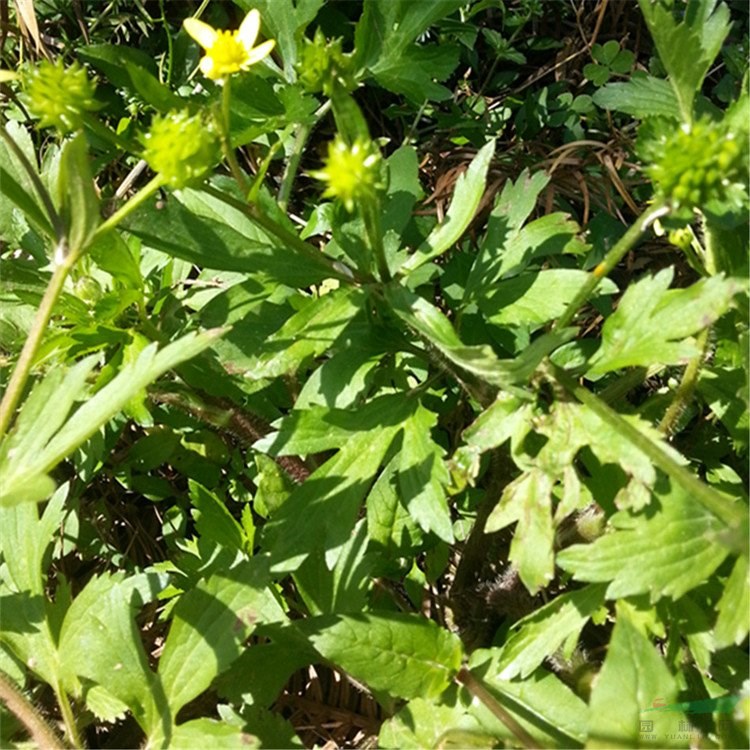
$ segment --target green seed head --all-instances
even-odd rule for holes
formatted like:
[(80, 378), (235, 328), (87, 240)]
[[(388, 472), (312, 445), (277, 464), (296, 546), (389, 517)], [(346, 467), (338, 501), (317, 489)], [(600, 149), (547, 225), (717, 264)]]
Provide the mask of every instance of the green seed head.
[(142, 156), (152, 169), (161, 175), (169, 186), (179, 189), (198, 182), (203, 178), (208, 170), (216, 164), (219, 158), (218, 138), (212, 127), (203, 120), (200, 115), (190, 115), (186, 110), (157, 116), (153, 119), (150, 130), (142, 139), (145, 148)]
[(80, 129), (85, 113), (96, 111), (101, 105), (94, 99), (95, 87), (88, 77), (86, 71), (76, 62), (66, 68), (59, 58), (56, 62), (43, 61), (23, 74), (25, 99), (32, 114), (39, 119), (39, 127), (56, 127), (62, 134)]
[(721, 122), (717, 122), (704, 118), (689, 126), (684, 126), (676, 130), (661, 143), (658, 156), (649, 170), (659, 197), (671, 202), (676, 209), (701, 207), (711, 200), (725, 201), (731, 204), (730, 190), (746, 183), (748, 168), (747, 135), (732, 132)]

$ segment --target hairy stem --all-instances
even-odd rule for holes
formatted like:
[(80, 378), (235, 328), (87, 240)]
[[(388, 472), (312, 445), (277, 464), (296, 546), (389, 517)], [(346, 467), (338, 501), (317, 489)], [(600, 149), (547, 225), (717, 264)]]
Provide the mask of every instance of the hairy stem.
[(670, 210), (665, 206), (657, 206), (643, 213), (631, 226), (606, 255), (604, 259), (598, 264), (580, 290), (554, 325), (554, 330), (561, 330), (569, 325), (579, 309), (588, 299), (600, 282), (604, 278), (613, 270), (630, 249), (634, 247), (648, 228), (659, 218), (665, 215)]
[(0, 698), (7, 708), (26, 728), (35, 744), (40, 748), (55, 750), (61, 750), (65, 746), (37, 709), (15, 685), (4, 671), (0, 670)]
[(686, 368), (673, 400), (659, 424), (658, 429), (666, 436), (672, 435), (679, 419), (685, 409), (695, 390), (700, 370), (704, 360), (709, 340), (709, 329), (706, 329), (699, 334), (697, 341), (700, 351), (689, 363)]
[(54, 687), (56, 697), (61, 713), (69, 745), (74, 748), (82, 748), (83, 746), (79, 734), (74, 714), (67, 696), (61, 686), (57, 683)]

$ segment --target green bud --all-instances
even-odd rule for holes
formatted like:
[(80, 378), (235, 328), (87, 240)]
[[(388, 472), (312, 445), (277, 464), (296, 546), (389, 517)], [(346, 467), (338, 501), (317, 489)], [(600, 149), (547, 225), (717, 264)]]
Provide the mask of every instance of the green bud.
[[(732, 203), (731, 192), (738, 184), (744, 185), (746, 181), (748, 155), (747, 138), (728, 131), (728, 125), (723, 121), (714, 121), (704, 117), (690, 126), (684, 126), (675, 130), (660, 143), (654, 137), (648, 145), (654, 162), (649, 171), (657, 189), (657, 195), (673, 204), (675, 208), (697, 208), (712, 200)], [(651, 134), (647, 131), (643, 131), (647, 139)]]
[(300, 55), (300, 59), (296, 66), (301, 84), (311, 93), (323, 92), (330, 95), (333, 80), (338, 80), (346, 90), (353, 90), (356, 86), (352, 68), (352, 55), (343, 52), (341, 39), (328, 41), (320, 29), (317, 29), (313, 40), (306, 39)]
[(32, 114), (39, 119), (39, 127), (56, 127), (62, 134), (80, 129), (85, 113), (96, 111), (101, 105), (94, 99), (95, 87), (88, 77), (86, 71), (76, 62), (66, 68), (59, 58), (55, 63), (43, 61), (23, 74), (24, 94), (27, 105)]
[(219, 145), (217, 136), (211, 124), (204, 121), (200, 115), (191, 115), (185, 110), (154, 117), (149, 132), (141, 139), (145, 147), (143, 157), (152, 169), (163, 177), (166, 183), (177, 190), (200, 181), (205, 175), (219, 160)]

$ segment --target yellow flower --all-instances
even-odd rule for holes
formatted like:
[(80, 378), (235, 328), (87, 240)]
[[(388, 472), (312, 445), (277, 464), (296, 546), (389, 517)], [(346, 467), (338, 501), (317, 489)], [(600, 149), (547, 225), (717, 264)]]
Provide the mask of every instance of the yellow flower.
[(260, 26), (260, 15), (257, 9), (253, 9), (246, 16), (237, 31), (217, 30), (196, 18), (188, 18), (184, 20), (183, 25), (188, 34), (204, 48), (205, 55), (200, 62), (200, 70), (207, 77), (213, 80), (221, 79), (238, 71), (245, 70), (268, 55), (275, 45), (275, 40), (268, 40), (254, 48)]

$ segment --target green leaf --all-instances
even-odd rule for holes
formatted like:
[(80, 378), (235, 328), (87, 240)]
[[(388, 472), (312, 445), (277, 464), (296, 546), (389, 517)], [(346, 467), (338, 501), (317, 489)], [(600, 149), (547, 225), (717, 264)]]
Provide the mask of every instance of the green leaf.
[(507, 384), (510, 379), (491, 348), (487, 345), (477, 346), (467, 346), (462, 343), (447, 317), (434, 306), (418, 295), (401, 286), (390, 285), (385, 291), (386, 299), (394, 313), (443, 354), (454, 364), (489, 383), (500, 385)]
[[(53, 371), (47, 377), (50, 381), (39, 386), (22, 407), (15, 430), (0, 445), (0, 505), (43, 500), (46, 495), (30, 492), (35, 488), (40, 491), (49, 489), (50, 485), (44, 482), (44, 476), (61, 461), (71, 454), (122, 409), (144, 388), (168, 370), (206, 349), (217, 336), (216, 330), (198, 334), (189, 334), (157, 351), (156, 343), (147, 346), (136, 359), (121, 368), (117, 376), (84, 403), (61, 425), (73, 402), (84, 397), (85, 378), (94, 364), (93, 359), (84, 360), (75, 366), (60, 380), (60, 374)], [(40, 395), (48, 393), (59, 383), (60, 387), (55, 393), (55, 397), (42, 402)], [(43, 425), (36, 433), (30, 428), (37, 423)]]
[(447, 689), (461, 665), (463, 650), (458, 636), (419, 616), (393, 613), (364, 613), (355, 615), (326, 616), (305, 620), (298, 626), (321, 655), (370, 687), (406, 699), (417, 697), (435, 698)]
[(287, 320), (278, 332), (269, 337), (263, 345), (263, 350), (250, 365), (248, 374), (255, 379), (268, 378), (286, 374), (300, 366), (305, 360), (321, 354), (330, 348), (356, 316), (362, 309), (365, 297), (361, 289), (353, 288), (339, 288), (321, 297), (311, 299), (302, 309)]
[(684, 289), (669, 289), (674, 269), (668, 268), (629, 286), (619, 303), (617, 309), (605, 322), (602, 333), (602, 345), (590, 361), (589, 375), (597, 375), (630, 366), (662, 364), (684, 364), (700, 353), (699, 347), (690, 337), (713, 324), (729, 307), (733, 298), (741, 289), (737, 281), (718, 276), (703, 279)]
[(324, 0), (235, 0), (236, 4), (246, 12), (256, 8), (260, 13), (267, 38), (271, 38), (276, 40), (284, 62), (284, 70), (287, 80), (294, 80), (295, 74), (294, 67), (297, 61), (298, 44), (302, 37), (305, 29), (315, 18)]
[(372, 431), (382, 428), (392, 428), (406, 418), (413, 409), (413, 405), (396, 395), (378, 396), (357, 409), (330, 409), (326, 407), (314, 407), (304, 410), (295, 410), (274, 425), (279, 431), (270, 433), (255, 443), (253, 448), (274, 455), (305, 455), (343, 447), (358, 433)]
[(615, 514), (610, 520), (613, 530), (598, 539), (592, 544), (574, 545), (557, 554), (557, 564), (564, 570), (571, 572), (576, 580), (591, 582), (610, 582), (606, 594), (609, 599), (648, 593), (653, 603), (664, 595), (675, 599), (708, 579), (726, 557), (728, 551), (715, 537), (725, 526), (676, 484), (668, 491), (657, 491), (659, 512), (651, 505), (639, 514), (626, 511)]
[(577, 590), (565, 593), (513, 624), (511, 634), (503, 648), (499, 665), (501, 670), (498, 675), (499, 679), (508, 680), (520, 675), (524, 679), (536, 670), (546, 658), (552, 655), (565, 643), (577, 639), (581, 631), (592, 615), (603, 605), (605, 589), (604, 585), (589, 585)]
[(468, 707), (459, 700), (436, 702), (417, 698), (410, 701), (393, 716), (385, 721), (381, 727), (378, 747), (399, 750), (421, 750), (425, 748), (458, 747), (468, 750), (472, 748), (481, 748), (487, 750), (496, 747), (498, 738), (496, 734), (484, 728), (479, 720), (469, 713)]
[(405, 48), (398, 58), (391, 58), (386, 62), (379, 63), (374, 71), (374, 77), (378, 84), (392, 92), (406, 96), (413, 102), (420, 104), (426, 100), (443, 101), (451, 97), (451, 90), (434, 82), (443, 81), (452, 74), (459, 61), (459, 51), (458, 47), (447, 44), (443, 46), (415, 46)]
[(123, 223), (124, 227), (142, 240), (144, 244), (204, 268), (244, 272), (250, 274), (264, 273), (281, 282), (296, 287), (306, 287), (320, 282), (329, 275), (324, 265), (315, 263), (261, 230), (242, 212), (203, 192), (188, 189), (172, 193), (164, 206), (147, 205), (139, 209)]
[[(656, 702), (673, 703), (677, 698), (677, 684), (654, 646), (638, 628), (634, 620), (632, 608), (625, 601), (617, 602), (617, 617), (604, 664), (595, 682), (590, 702), (590, 721), (587, 748), (636, 748), (685, 746), (675, 731), (679, 720), (685, 718), (681, 712), (660, 713), (656, 712), (643, 713)], [(641, 720), (653, 721), (652, 729), (646, 734), (641, 731)]]
[(145, 102), (161, 112), (167, 112), (173, 109), (179, 109), (185, 106), (185, 101), (173, 93), (155, 77), (157, 67), (152, 56), (141, 50), (121, 45), (103, 43), (83, 46), (77, 51), (77, 55), (103, 73), (116, 86), (137, 95)]
[(645, 75), (634, 76), (630, 80), (624, 83), (609, 83), (594, 94), (594, 104), (602, 108), (624, 113), (640, 119), (648, 117), (664, 117), (670, 120), (680, 120), (680, 107), (674, 92), (668, 81)]
[(366, 519), (361, 519), (356, 525), (349, 539), (344, 545), (332, 570), (328, 569), (323, 550), (316, 550), (307, 558), (293, 575), (296, 586), (311, 615), (330, 614), (340, 612), (352, 612), (364, 610), (367, 604), (367, 596), (373, 569), (373, 555), (367, 552), (368, 542)]
[(86, 138), (82, 132), (65, 142), (61, 150), (58, 177), (58, 201), (62, 208), (61, 213), (66, 229), (68, 252), (78, 253), (87, 246), (101, 220), (98, 200), (91, 170), (91, 163)]
[(104, 687), (113, 697), (127, 705), (145, 732), (150, 733), (161, 720), (161, 714), (165, 710), (164, 695), (156, 675), (150, 670), (134, 615), (148, 601), (152, 600), (164, 585), (164, 580), (154, 573), (126, 577), (121, 573), (111, 575), (107, 574), (93, 578), (73, 601), (65, 616), (60, 635), (59, 651), (63, 678), (70, 689), (74, 689), (76, 678), (84, 678)]
[[(501, 704), (536, 740), (539, 747), (551, 747), (570, 748), (580, 744), (585, 740), (589, 717), (589, 710), (585, 703), (555, 675), (539, 668), (525, 680), (505, 680), (500, 677), (499, 660), (503, 651), (494, 649), (480, 649), (472, 653), (468, 665), (473, 674), (482, 681)], [(493, 729), (496, 736), (508, 736), (508, 731), (484, 704), (473, 701), (471, 713), (478, 718), (485, 727)], [(511, 739), (515, 745), (517, 740)]]
[(437, 422), (437, 416), (420, 405), (415, 412), (404, 424), (403, 444), (401, 449), (398, 479), (402, 502), (408, 509), (412, 517), (426, 533), (433, 532), (441, 539), (449, 544), (453, 543), (452, 520), (446, 499), (445, 488), (451, 479), (442, 459), (444, 452), (430, 437), (430, 432)]
[(264, 536), (270, 546), (273, 573), (294, 572), (312, 552), (323, 550), (329, 569), (333, 567), (350, 538), (362, 501), (400, 426), (400, 421), (354, 434), (338, 453), (319, 468), (300, 486), (295, 489), (264, 529)]
[(245, 732), (241, 728), (225, 722), (207, 718), (199, 718), (182, 723), (175, 727), (171, 736), (169, 747), (178, 750), (191, 748), (208, 747), (218, 750), (258, 750), (261, 746), (259, 739), (253, 735)]
[(551, 494), (553, 482), (545, 472), (533, 469), (509, 484), (503, 492), (501, 499), (486, 521), (485, 532), (491, 533), (517, 521), (509, 554), (509, 558), (515, 565), (523, 582), (530, 593), (534, 594), (540, 589), (546, 587), (553, 578), (554, 570), (554, 530), (551, 511)]
[(404, 263), (402, 269), (406, 274), (443, 253), (458, 241), (464, 233), (475, 215), (485, 189), (487, 172), (494, 153), (495, 140), (489, 142), (479, 151), (466, 172), (459, 177), (456, 183), (453, 199), (446, 215), (445, 221), (435, 228), (420, 247)]
[(257, 623), (285, 620), (285, 614), (268, 587), (269, 579), (266, 562), (261, 557), (237, 564), (229, 570), (215, 574), (181, 596), (174, 610), (173, 620), (165, 643), (158, 670), (172, 715), (176, 715), (180, 708), (208, 688), (214, 678), (228, 667), (242, 653), (243, 643)]
[(720, 649), (734, 644), (739, 646), (747, 637), (749, 628), (747, 613), (750, 609), (750, 570), (747, 557), (743, 555), (738, 558), (726, 583), (722, 596), (717, 605), (718, 615), (715, 628), (715, 637), (716, 647)]
[(235, 552), (246, 552), (251, 553), (253, 549), (247, 549), (248, 541), (241, 525), (232, 515), (226, 505), (213, 493), (209, 491), (191, 478), (188, 482), (190, 499), (197, 511), (194, 515), (196, 528), (201, 536), (212, 540), (225, 549)]
[(18, 505), (6, 508), (0, 506), (0, 547), (7, 572), (6, 581), (12, 584), (18, 592), (28, 591), (41, 595), (44, 591), (44, 583), (46, 576), (46, 570), (43, 564), (49, 548), (60, 528), (66, 511), (65, 503), (68, 495), (69, 486), (66, 482), (55, 491), (40, 518), (38, 506), (31, 504)]
[(391, 0), (368, 0), (364, 7), (364, 11), (356, 27), (355, 36), (356, 61), (358, 66), (368, 67), (374, 72), (387, 68), (399, 59), (430, 26), (449, 15), (464, 4), (461, 0), (434, 0), (429, 3), (395, 2)]
[[(478, 303), (490, 322), (499, 325), (524, 325), (533, 330), (560, 316), (579, 291), (589, 275), (587, 272), (573, 269), (554, 269), (522, 274), (513, 278), (497, 282), (489, 289), (487, 294), (479, 296)], [(614, 294), (618, 288), (610, 279), (603, 279), (596, 291), (599, 295)]]
[[(32, 178), (17, 155), (7, 144), (5, 138), (0, 138), (0, 183), (2, 187), (2, 194), (19, 208), (34, 228), (44, 235), (52, 239), (56, 239), (51, 218), (41, 202)], [(0, 125), (25, 157), (34, 172), (38, 173), (35, 150), (28, 132), (18, 123), (11, 121)]]
[(382, 560), (392, 562), (401, 557), (406, 557), (416, 549), (423, 536), (421, 530), (402, 502), (396, 480), (401, 457), (397, 456), (383, 470), (369, 493), (366, 506), (369, 542), (381, 553)]
[(696, 0), (686, 6), (679, 24), (674, 17), (672, 8), (646, 0), (639, 0), (640, 7), (655, 43), (662, 63), (667, 72), (679, 105), (683, 121), (687, 123), (692, 122), (694, 97), (700, 90), (706, 74), (720, 51), (731, 26), (730, 11), (723, 3), (717, 5), (716, 0)]

